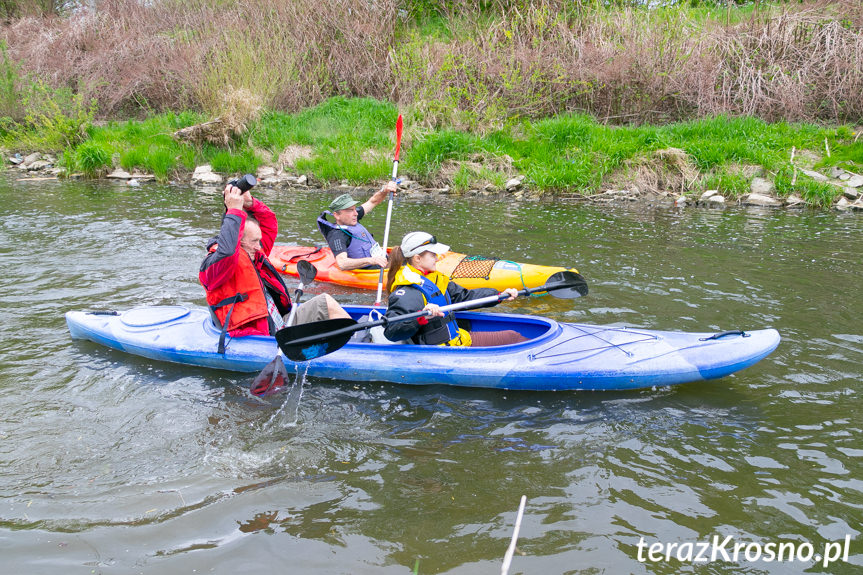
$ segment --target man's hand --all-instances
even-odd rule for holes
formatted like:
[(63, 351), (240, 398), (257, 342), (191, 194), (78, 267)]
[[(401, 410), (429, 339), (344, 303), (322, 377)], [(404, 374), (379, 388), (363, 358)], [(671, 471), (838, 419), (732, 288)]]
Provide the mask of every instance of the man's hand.
[(365, 265), (376, 265), (382, 268), (386, 268), (388, 264), (387, 258), (383, 257), (367, 257), (368, 263)]
[(251, 207), (252, 202), (251, 195), (247, 193), (245, 194), (238, 188), (229, 184), (225, 188), (223, 193), (224, 195), (224, 202), (227, 209), (243, 210), (246, 205), (246, 201), (249, 200), (249, 207)]
[(378, 193), (385, 195), (389, 193), (393, 193), (394, 194), (398, 193), (398, 186), (396, 182), (392, 181), (388, 181), (381, 189)]
[(389, 181), (378, 191), (373, 194), (362, 206), (365, 214), (367, 214), (378, 205), (386, 198), (388, 193), (392, 192), (395, 195), (398, 191), (398, 186), (394, 181)]
[(376, 265), (382, 268), (386, 268), (388, 264), (386, 257), (374, 257), (350, 258), (347, 256), (347, 252), (342, 252), (335, 256), (336, 264), (340, 270), (345, 271), (353, 270), (368, 267), (366, 266)]
[(384, 186), (369, 199), (375, 205), (379, 204), (386, 198), (388, 193), (396, 194), (398, 191), (398, 185), (393, 181), (388, 181)]

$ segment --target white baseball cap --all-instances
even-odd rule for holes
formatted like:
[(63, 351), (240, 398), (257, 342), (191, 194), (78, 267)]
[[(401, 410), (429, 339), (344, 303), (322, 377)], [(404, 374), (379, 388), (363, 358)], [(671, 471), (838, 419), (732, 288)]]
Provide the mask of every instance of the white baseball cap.
[(404, 236), (401, 243), (401, 247), (403, 254), (406, 258), (428, 251), (440, 255), (449, 251), (449, 246), (438, 242), (434, 236), (425, 232), (411, 232)]

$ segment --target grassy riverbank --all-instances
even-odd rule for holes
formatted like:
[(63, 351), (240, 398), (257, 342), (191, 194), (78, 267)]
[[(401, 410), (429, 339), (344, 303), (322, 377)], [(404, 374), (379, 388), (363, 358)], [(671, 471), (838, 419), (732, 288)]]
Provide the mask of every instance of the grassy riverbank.
[[(838, 166), (856, 173), (863, 171), (863, 142), (850, 127), (821, 127), (809, 124), (767, 123), (759, 119), (722, 117), (656, 126), (608, 126), (586, 115), (568, 114), (548, 119), (522, 122), (484, 135), (451, 129), (431, 130), (406, 121), (400, 172), (428, 187), (448, 186), (456, 193), (488, 188), (502, 191), (508, 179), (523, 175), (525, 189), (539, 193), (575, 192), (589, 194), (610, 189), (658, 186), (666, 190), (692, 195), (713, 188), (732, 198), (748, 193), (752, 177), (759, 174), (773, 181), (779, 198), (797, 192), (810, 204), (828, 206), (843, 190), (797, 172), (794, 168)], [(163, 113), (143, 121), (108, 122), (87, 126), (84, 135), (58, 150), (54, 147), (65, 139), (53, 123), (34, 129), (5, 132), (0, 142), (9, 149), (61, 151), (60, 163), (68, 173), (80, 172), (95, 178), (116, 168), (152, 173), (164, 181), (208, 162), (217, 173), (236, 174), (255, 171), (263, 164), (310, 176), (323, 186), (345, 180), (354, 185), (368, 184), (385, 178), (390, 170), (397, 107), (372, 99), (348, 99), (335, 97), (318, 106), (293, 114), (268, 110), (247, 125), (246, 133), (227, 146), (184, 143), (171, 136), (177, 130), (206, 120), (200, 113)]]
[[(225, 174), (253, 172), (263, 164), (310, 176), (322, 186), (342, 181), (365, 185), (388, 174), (395, 116), (403, 112), (407, 128), (401, 172), (425, 186), (461, 192), (504, 189), (509, 180), (522, 176), (521, 192), (591, 194), (609, 189), (695, 193), (715, 189), (730, 199), (748, 192), (754, 176), (771, 180), (776, 197), (798, 194), (811, 204), (829, 206), (843, 188), (807, 176), (800, 168), (839, 166), (851, 173), (863, 173), (863, 151), (855, 133), (863, 121), (863, 65), (857, 57), (863, 45), (863, 6), (856, 0), (815, 0), (737, 5), (710, 1), (660, 4), (649, 9), (638, 2), (573, 2), (554, 0), (472, 2), (383, 0), (374, 3), (297, 0), (227, 0), (215, 4), (201, 0), (107, 0), (53, 17), (11, 17), (0, 29), (0, 144), (12, 152), (50, 151), (67, 173), (98, 177), (118, 167), (152, 173), (164, 182), (205, 163)], [(176, 131), (212, 121), (222, 122), (213, 134), (178, 139)]]

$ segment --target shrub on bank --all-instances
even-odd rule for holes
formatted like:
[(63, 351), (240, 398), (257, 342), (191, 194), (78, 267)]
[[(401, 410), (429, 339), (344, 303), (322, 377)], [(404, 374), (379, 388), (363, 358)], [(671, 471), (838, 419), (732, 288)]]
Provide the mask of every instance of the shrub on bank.
[(170, 110), (197, 109), (211, 117), (220, 116), (223, 90), (249, 90), (266, 109), (294, 111), (317, 105), (334, 96), (366, 96), (393, 102), (410, 114), (410, 124), (488, 132), (522, 121), (580, 111), (611, 123), (666, 122), (721, 115), (760, 117), (769, 121), (828, 121), (836, 123), (863, 121), (863, 33), (863, 4), (857, 0), (809, 0), (738, 6), (704, 3), (694, 8), (687, 2), (648, 8), (635, 2), (572, 2), (565, 0), (534, 0), (527, 2), (376, 1), (256, 0), (213, 2), (206, 0), (103, 0), (59, 18), (21, 17), (0, 27), (10, 56), (25, 78), (40, 78), (55, 89), (71, 88), (87, 102), (96, 98), (102, 117), (113, 118)]

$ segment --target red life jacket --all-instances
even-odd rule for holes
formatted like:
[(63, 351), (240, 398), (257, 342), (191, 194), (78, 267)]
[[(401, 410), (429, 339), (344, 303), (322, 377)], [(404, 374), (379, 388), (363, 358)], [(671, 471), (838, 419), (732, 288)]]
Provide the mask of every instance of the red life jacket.
[[(259, 276), (251, 259), (245, 251), (240, 250), (237, 260), (237, 269), (231, 278), (212, 290), (207, 290), (206, 299), (225, 331), (232, 331), (246, 324), (268, 316), (267, 303)], [(218, 245), (214, 244), (210, 250), (214, 252)]]

